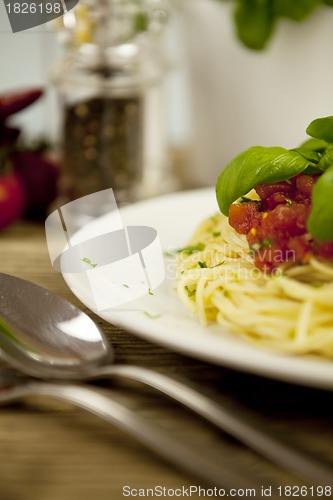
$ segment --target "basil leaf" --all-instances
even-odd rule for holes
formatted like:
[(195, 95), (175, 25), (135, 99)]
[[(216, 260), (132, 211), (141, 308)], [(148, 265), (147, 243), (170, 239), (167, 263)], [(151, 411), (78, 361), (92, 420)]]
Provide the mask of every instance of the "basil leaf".
[(303, 21), (320, 2), (321, 4), (321, 0), (274, 0), (274, 11), (276, 15), (288, 18), (294, 21)]
[(302, 144), (301, 145), (302, 148), (305, 148), (310, 149), (317, 152), (323, 153), (326, 149), (328, 145), (328, 143), (322, 139), (310, 138)]
[(290, 151), (294, 151), (299, 153), (300, 154), (307, 160), (311, 163), (317, 164), (319, 163), (322, 156), (323, 155), (318, 154), (318, 152), (314, 151), (311, 149), (303, 147), (298, 147), (300, 148), (294, 148)]
[(322, 170), (317, 167), (309, 166), (302, 172), (305, 175), (315, 175), (322, 174), (323, 170)]
[(316, 239), (320, 241), (329, 241), (333, 240), (333, 202), (332, 204), (333, 196), (333, 163), (319, 178), (314, 187), (312, 194), (312, 208), (308, 219), (307, 226), (310, 232), (314, 237)]
[(238, 38), (249, 48), (257, 50), (262, 50), (266, 45), (272, 33), (273, 29), (274, 19), (271, 0), (237, 0), (236, 7), (234, 13), (234, 19), (237, 31)]
[[(331, 147), (327, 142), (321, 139), (311, 138), (303, 143), (300, 148), (294, 149), (304, 155), (308, 159), (313, 161), (317, 165), (307, 167), (303, 172), (304, 174), (309, 175), (321, 174), (326, 168), (332, 164), (331, 157), (332, 156)], [(316, 157), (312, 157), (303, 150), (308, 150), (313, 153), (318, 154), (319, 162), (314, 161)]]
[(267, 183), (271, 183), (286, 180), (303, 171), (308, 167), (310, 163), (306, 158), (295, 151), (289, 150), (279, 147), (270, 147), (254, 146), (243, 152), (234, 158), (226, 167), (219, 176), (216, 187), (216, 193), (218, 204), (222, 213), (228, 215), (230, 204), (247, 193), (258, 184)]
[(306, 130), (307, 134), (313, 137), (324, 140), (328, 142), (333, 142), (333, 116), (327, 116), (329, 117), (320, 118), (313, 120), (309, 125)]
[(317, 166), (320, 170), (324, 171), (332, 165), (333, 165), (333, 144), (329, 144), (324, 155), (322, 157)]

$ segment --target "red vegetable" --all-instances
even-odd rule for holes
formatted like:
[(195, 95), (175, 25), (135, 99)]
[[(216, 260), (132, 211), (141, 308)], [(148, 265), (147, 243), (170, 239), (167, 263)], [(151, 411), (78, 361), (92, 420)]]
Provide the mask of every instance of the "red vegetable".
[(296, 186), (299, 191), (304, 195), (310, 197), (311, 197), (313, 188), (315, 184), (316, 178), (316, 177), (308, 175), (301, 175), (296, 178)]
[(57, 185), (59, 174), (59, 169), (55, 162), (39, 151), (25, 151), (12, 154), (12, 160), (16, 171), (22, 180), (24, 184), (27, 194), (27, 200), (25, 216), (37, 220), (43, 220), (47, 214), (47, 210), (50, 204), (57, 196)]
[(31, 89), (27, 91), (16, 92), (12, 92), (0, 95), (0, 121), (4, 122), (7, 117), (22, 110), (31, 104), (39, 98), (43, 93), (42, 89), (37, 88), (35, 89)]
[(257, 185), (255, 189), (262, 201), (270, 198), (273, 194), (279, 193), (288, 197), (292, 196), (293, 190), (293, 183), (285, 181), (280, 181), (282, 182), (278, 182), (270, 184), (265, 184)]
[[(6, 119), (10, 116), (22, 110), (34, 102), (43, 94), (43, 89), (33, 88), (26, 91), (8, 93), (0, 95), (0, 228), (4, 227), (22, 215), (39, 220), (44, 219), (47, 214), (47, 210), (50, 204), (55, 198), (57, 194), (57, 185), (59, 170), (56, 164), (47, 157), (42, 149), (26, 150), (24, 144), (18, 144), (20, 129), (8, 126)], [(10, 166), (11, 173), (7, 173)]]
[(26, 199), (24, 186), (19, 176), (14, 171), (0, 176), (0, 230), (19, 218), (24, 211)]
[(15, 145), (16, 142), (20, 134), (20, 129), (6, 126), (5, 124), (0, 124), (0, 148)]
[(307, 231), (307, 221), (311, 208), (311, 199), (312, 191), (318, 176), (313, 176), (300, 174), (287, 181), (259, 185), (255, 188), (257, 193), (261, 198), (261, 210), (257, 203), (253, 201), (231, 205), (229, 212), (229, 223), (238, 233), (246, 235), (250, 247), (253, 252), (254, 261), (259, 270), (270, 271), (287, 261), (293, 264), (306, 263), (312, 255), (317, 255), (323, 258), (333, 259), (333, 242), (318, 242)]
[(247, 234), (254, 224), (256, 217), (260, 214), (259, 210), (258, 203), (254, 201), (250, 201), (239, 204), (231, 204), (229, 212), (229, 222), (231, 226), (235, 228), (238, 233), (243, 234)]

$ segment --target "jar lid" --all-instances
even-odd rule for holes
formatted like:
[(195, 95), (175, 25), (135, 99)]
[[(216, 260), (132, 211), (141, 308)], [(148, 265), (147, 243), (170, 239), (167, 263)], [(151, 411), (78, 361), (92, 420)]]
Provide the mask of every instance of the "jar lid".
[(139, 46), (148, 43), (147, 39), (151, 41), (162, 32), (169, 16), (170, 0), (81, 0), (79, 4), (63, 16), (56, 19), (53, 26), (59, 33), (60, 40), (64, 43), (67, 49), (77, 51), (83, 55), (89, 54), (95, 49), (103, 52), (107, 52), (123, 45)]

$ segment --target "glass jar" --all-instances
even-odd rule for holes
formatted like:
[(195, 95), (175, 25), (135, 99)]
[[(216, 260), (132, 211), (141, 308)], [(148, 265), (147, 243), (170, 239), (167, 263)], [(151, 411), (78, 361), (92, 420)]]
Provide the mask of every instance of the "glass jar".
[(62, 34), (67, 46), (67, 56), (54, 68), (53, 79), (61, 97), (63, 109), (63, 171), (61, 191), (65, 198), (73, 199), (108, 188), (113, 188), (118, 203), (123, 203), (158, 194), (169, 189), (173, 182), (169, 167), (164, 110), (165, 104), (164, 79), (168, 66), (165, 55), (161, 49), (160, 36), (169, 16), (169, 6), (167, 0), (82, 0), (78, 6), (64, 16)]

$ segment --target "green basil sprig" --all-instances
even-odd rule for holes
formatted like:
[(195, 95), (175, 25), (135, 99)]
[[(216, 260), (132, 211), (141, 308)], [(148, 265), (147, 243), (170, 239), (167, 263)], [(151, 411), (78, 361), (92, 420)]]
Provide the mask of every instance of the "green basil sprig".
[(312, 137), (326, 141), (332, 143), (333, 141), (333, 116), (328, 116), (330, 117), (320, 118), (313, 120), (307, 128), (306, 133)]
[(333, 205), (332, 201), (333, 193), (333, 163), (318, 180), (314, 187), (312, 195), (312, 209), (308, 221), (308, 228), (311, 234), (320, 241), (329, 241), (333, 239)]
[(254, 146), (243, 152), (234, 158), (226, 167), (219, 176), (216, 187), (217, 199), (221, 212), (227, 215), (229, 211), (230, 204), (239, 198), (245, 195), (258, 184), (271, 183), (285, 180), (305, 170), (310, 164), (309, 160), (297, 152), (279, 147), (270, 147)]
[[(286, 18), (294, 22), (302, 22), (310, 16), (317, 9), (323, 4), (333, 7), (333, 0), (233, 0), (234, 5), (233, 12), (233, 19), (238, 39), (248, 48), (256, 50), (262, 50), (266, 48), (281, 18)], [(220, 0), (221, 2), (227, 0)]]
[(274, 14), (270, 0), (256, 1), (258, 0), (236, 0), (236, 4), (234, 14), (234, 19), (238, 38), (243, 44), (249, 48), (257, 50), (261, 50), (265, 47), (273, 32), (274, 28)]
[(312, 199), (312, 209), (308, 221), (308, 228), (314, 238), (320, 241), (333, 241), (333, 116), (317, 119), (310, 123), (307, 129), (307, 133), (314, 138), (305, 142), (301, 147), (289, 150), (279, 147), (270, 147), (254, 146), (241, 153), (232, 160), (221, 173), (216, 184), (216, 193), (218, 204), (222, 213), (228, 215), (230, 204), (246, 194), (258, 184), (269, 183), (284, 181), (300, 173), (314, 174), (315, 173), (322, 173), (315, 186)]

